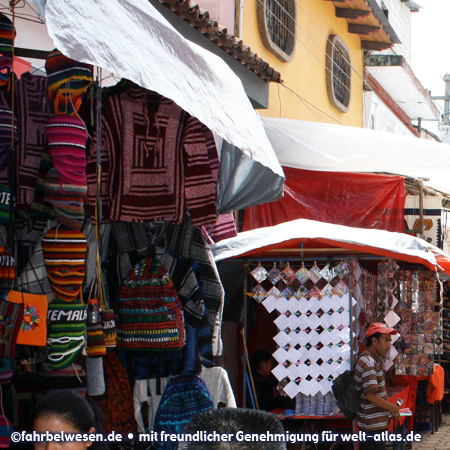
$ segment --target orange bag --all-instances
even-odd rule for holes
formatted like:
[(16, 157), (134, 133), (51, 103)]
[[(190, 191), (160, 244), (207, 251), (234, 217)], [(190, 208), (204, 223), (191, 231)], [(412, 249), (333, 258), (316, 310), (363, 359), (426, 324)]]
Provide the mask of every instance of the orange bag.
[(7, 299), (10, 302), (24, 305), (24, 313), (22, 322), (18, 333), (17, 344), (40, 346), (46, 346), (47, 334), (47, 322), (48, 302), (47, 297), (43, 294), (32, 294), (12, 290), (8, 292)]

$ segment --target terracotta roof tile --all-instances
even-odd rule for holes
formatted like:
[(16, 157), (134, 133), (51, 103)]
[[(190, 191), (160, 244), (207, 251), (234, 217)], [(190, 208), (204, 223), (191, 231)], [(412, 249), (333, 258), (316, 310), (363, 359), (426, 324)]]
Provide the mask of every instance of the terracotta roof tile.
[(198, 4), (192, 3), (188, 0), (160, 0), (161, 3), (185, 20), (218, 46), (228, 53), (266, 82), (281, 82), (281, 77), (279, 73), (261, 58), (240, 40), (228, 32), (227, 28), (220, 25), (216, 20), (210, 19), (209, 12), (200, 8)]

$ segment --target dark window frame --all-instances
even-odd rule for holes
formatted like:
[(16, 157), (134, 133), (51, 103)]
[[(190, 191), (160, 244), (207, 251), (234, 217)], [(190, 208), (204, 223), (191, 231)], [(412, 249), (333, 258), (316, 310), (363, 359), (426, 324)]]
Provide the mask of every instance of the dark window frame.
[(330, 35), (327, 41), (326, 58), (326, 75), (328, 96), (331, 103), (342, 112), (348, 112), (350, 106), (351, 94), (351, 72), (350, 53), (348, 48), (342, 39), (336, 35)]
[(294, 55), (296, 39), (296, 0), (257, 0), (257, 16), (260, 35), (264, 46), (281, 60), (287, 62), (291, 61)]

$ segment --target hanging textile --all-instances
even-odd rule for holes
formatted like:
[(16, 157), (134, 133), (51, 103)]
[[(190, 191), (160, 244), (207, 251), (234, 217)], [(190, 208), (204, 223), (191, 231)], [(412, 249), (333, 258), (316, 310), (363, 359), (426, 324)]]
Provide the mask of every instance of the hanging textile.
[[(117, 92), (110, 95), (107, 99), (103, 110), (101, 128), (102, 133), (101, 154), (102, 176), (101, 182), (102, 216), (104, 222), (123, 220), (132, 222), (141, 221), (167, 220), (176, 223), (182, 223), (188, 209), (196, 226), (216, 224), (216, 184), (212, 175), (206, 142), (210, 138), (205, 135), (205, 129), (199, 121), (184, 111), (172, 101), (153, 92), (125, 82), (125, 91), (123, 85), (116, 88)], [(94, 207), (97, 194), (97, 144), (94, 131), (93, 138), (88, 150), (88, 204)]]

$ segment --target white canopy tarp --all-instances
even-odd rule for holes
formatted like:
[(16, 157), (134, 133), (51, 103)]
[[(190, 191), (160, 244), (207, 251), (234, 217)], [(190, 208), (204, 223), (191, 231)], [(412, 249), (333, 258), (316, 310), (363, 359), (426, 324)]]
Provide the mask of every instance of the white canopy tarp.
[(424, 139), (368, 129), (331, 124), (304, 121), (289, 119), (263, 118), (266, 131), (281, 164), (290, 167), (308, 170), (341, 172), (384, 172), (419, 178), (429, 178), (424, 184), (450, 195), (450, 145)]
[(431, 268), (436, 268), (450, 274), (450, 257), (441, 250), (424, 240), (410, 235), (382, 230), (358, 228), (303, 219), (299, 219), (270, 227), (261, 228), (241, 233), (236, 237), (223, 240), (211, 247), (215, 260), (218, 261), (239, 256), (249, 256), (253, 254), (263, 254), (265, 250), (275, 248), (286, 248), (286, 245), (293, 248), (297, 248), (301, 251), (299, 244), (304, 239), (314, 239), (320, 242), (364, 252), (424, 264)]
[[(237, 152), (236, 156), (231, 154), (222, 165), (218, 188), (218, 213), (278, 199), (282, 194), (284, 174), (273, 149), (266, 135), (261, 119), (251, 106), (240, 80), (222, 59), (181, 36), (147, 0), (85, 0), (81, 2), (69, 2), (65, 0), (32, 0), (44, 21), (49, 35), (57, 48), (67, 56), (75, 60), (95, 65), (173, 100), (182, 108), (203, 122), (207, 127), (226, 141), (228, 152)], [(264, 184), (257, 183), (264, 178)]]

